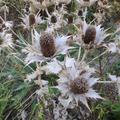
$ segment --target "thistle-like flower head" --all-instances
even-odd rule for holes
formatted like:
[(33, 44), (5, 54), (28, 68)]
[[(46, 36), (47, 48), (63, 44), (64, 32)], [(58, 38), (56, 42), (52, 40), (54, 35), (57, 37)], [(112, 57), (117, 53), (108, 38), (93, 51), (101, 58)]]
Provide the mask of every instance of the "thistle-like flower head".
[(0, 32), (0, 49), (8, 47), (12, 47), (13, 45), (13, 41), (12, 34), (6, 32), (8, 31), (2, 31), (4, 32)]
[(26, 62), (27, 63), (29, 64), (33, 62), (42, 62), (53, 58), (60, 53), (61, 54), (66, 54), (66, 53), (69, 48), (69, 45), (68, 47), (67, 42), (68, 36), (59, 36), (55, 37), (51, 34), (46, 32), (44, 32), (40, 34), (35, 30), (34, 29), (34, 33), (32, 35), (33, 40), (32, 41), (32, 45), (28, 44), (26, 44), (26, 48), (22, 50), (26, 53), (27, 53)]
[(37, 25), (43, 23), (43, 21), (40, 16), (41, 15), (37, 15), (30, 13), (29, 15), (25, 14), (21, 19), (22, 19), (22, 24), (20, 25), (22, 25), (24, 29), (28, 29), (29, 30), (33, 25)]
[[(60, 79), (58, 81), (58, 86), (55, 86), (60, 90), (61, 94), (61, 95), (59, 99), (65, 108), (66, 107), (71, 107), (69, 106), (73, 103), (75, 103), (75, 105), (78, 105), (79, 100), (82, 103), (89, 109), (88, 103), (87, 102), (87, 98), (96, 99), (102, 99), (95, 91), (92, 87), (95, 83), (97, 83), (98, 78), (95, 78), (92, 76), (94, 73), (95, 72), (93, 68), (90, 68), (87, 64), (83, 62), (79, 64), (75, 62), (76, 61), (72, 58), (67, 58), (66, 61), (65, 65), (65, 69), (62, 71), (60, 71), (59, 75)], [(68, 102), (65, 102), (66, 101)]]
[(106, 37), (110, 35), (108, 34), (106, 34), (106, 32), (102, 27), (101, 29), (101, 25), (97, 25), (96, 27), (96, 25), (92, 25), (88, 24), (84, 21), (83, 28), (83, 40), (86, 45), (88, 44), (99, 45), (103, 42)]

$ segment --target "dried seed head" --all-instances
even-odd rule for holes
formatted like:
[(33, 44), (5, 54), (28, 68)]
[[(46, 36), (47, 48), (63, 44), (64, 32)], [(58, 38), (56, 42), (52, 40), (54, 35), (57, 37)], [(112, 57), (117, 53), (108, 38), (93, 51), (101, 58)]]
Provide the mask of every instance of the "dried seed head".
[(29, 17), (29, 25), (31, 26), (35, 24), (36, 20), (35, 19), (35, 15), (34, 14), (30, 14)]
[(58, 22), (57, 21), (56, 17), (53, 15), (51, 18), (51, 22), (54, 23)]
[(50, 57), (54, 55), (56, 51), (55, 44), (55, 40), (53, 36), (51, 34), (47, 33), (43, 33), (40, 38), (40, 43), (42, 54), (46, 57)]
[(95, 40), (96, 35), (96, 31), (95, 27), (91, 26), (89, 26), (86, 31), (85, 34), (84, 38), (83, 39), (85, 44), (93, 43)]
[(78, 12), (78, 16), (82, 16), (83, 14), (82, 10), (79, 10)]
[(71, 80), (70, 87), (71, 91), (75, 94), (83, 94), (89, 91), (87, 90), (89, 89), (87, 81), (84, 79), (77, 78), (75, 79), (72, 81)]
[(70, 15), (68, 17), (68, 24), (74, 23), (73, 22), (73, 17), (74, 16)]

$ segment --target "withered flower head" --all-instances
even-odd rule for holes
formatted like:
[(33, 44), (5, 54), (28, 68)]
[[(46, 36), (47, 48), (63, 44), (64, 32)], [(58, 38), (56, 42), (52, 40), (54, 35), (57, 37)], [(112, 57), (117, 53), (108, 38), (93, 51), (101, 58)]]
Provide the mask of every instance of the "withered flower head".
[(88, 44), (95, 41), (96, 35), (96, 30), (94, 26), (89, 26), (86, 31), (85, 34), (84, 38), (83, 39), (85, 44)]
[(42, 20), (40, 15), (36, 15), (36, 14), (31, 13), (28, 15), (29, 14), (25, 14), (22, 18), (21, 16), (22, 21), (21, 25), (23, 26), (23, 30), (24, 29), (30, 30), (30, 29), (33, 25), (37, 25), (43, 23), (43, 20)]
[(47, 33), (43, 33), (40, 38), (40, 43), (42, 54), (46, 57), (50, 57), (54, 55), (56, 51), (55, 43), (55, 39), (51, 34)]
[(100, 26), (102, 25), (95, 25), (87, 24), (86, 21), (84, 21), (83, 26), (83, 41), (86, 45), (90, 44), (91, 45), (97, 46), (101, 44), (102, 44), (102, 43), (106, 37), (107, 37), (111, 34), (107, 34), (103, 27)]
[(76, 78), (76, 79), (70, 82), (70, 86), (71, 90), (74, 94), (83, 94), (88, 92), (89, 86), (86, 80), (78, 78)]
[(35, 24), (36, 22), (35, 15), (34, 14), (30, 14), (29, 17), (29, 25), (31, 26)]
[(83, 11), (81, 10), (78, 11), (78, 16), (82, 16), (83, 15)]
[(51, 18), (51, 22), (54, 23), (58, 22), (57, 21), (56, 15), (55, 17), (54, 14)]
[(22, 51), (26, 53), (27, 53), (27, 55), (25, 59), (25, 61), (27, 64), (28, 65), (34, 62), (41, 62), (41, 63), (46, 61), (47, 60), (53, 59), (57, 56), (55, 55), (62, 54), (66, 54), (69, 48), (70, 48), (67, 44), (68, 36), (59, 35), (55, 36), (51, 35), (50, 32), (44, 31), (44, 32), (39, 34), (34, 28), (32, 35), (32, 44), (31, 46), (28, 42), (28, 44), (26, 44), (26, 46)]
[[(61, 93), (60, 100), (61, 104), (66, 107), (70, 107), (72, 103), (78, 105), (78, 103), (79, 101), (85, 105), (88, 109), (90, 109), (88, 105), (87, 98), (96, 99), (103, 99), (99, 96), (98, 92), (97, 94), (93, 88), (93, 84), (94, 85), (98, 82), (96, 81), (100, 78), (95, 78), (91, 75), (95, 72), (92, 67), (91, 69), (86, 63), (82, 62), (80, 66), (79, 65), (73, 58), (66, 58), (66, 60), (65, 64), (66, 70), (62, 71), (60, 71), (59, 76), (57, 88), (59, 89)], [(66, 102), (67, 104), (67, 105), (65, 104)]]
[(73, 16), (71, 15), (69, 15), (67, 19), (68, 19), (68, 24), (74, 23), (73, 22)]

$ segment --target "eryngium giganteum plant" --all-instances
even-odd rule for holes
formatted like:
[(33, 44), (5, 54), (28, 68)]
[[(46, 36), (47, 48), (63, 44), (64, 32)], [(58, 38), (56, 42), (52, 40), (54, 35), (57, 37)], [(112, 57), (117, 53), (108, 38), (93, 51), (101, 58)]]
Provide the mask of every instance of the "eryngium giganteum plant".
[[(13, 5), (12, 5), (17, 11), (20, 16), (16, 19), (10, 19), (11, 11), (4, 8), (9, 8), (10, 3), (5, 4), (6, 0), (2, 4), (3, 7), (0, 10), (2, 17), (0, 17), (0, 48), (1, 52), (4, 48), (13, 48), (13, 51), (9, 50), (11, 56), (16, 58), (24, 65), (24, 69), (19, 69), (21, 65), (18, 61), (17, 65), (11, 65), (19, 70), (17, 74), (21, 72), (23, 76), (19, 79), (24, 81), (25, 84), (35, 85), (35, 87), (29, 91), (30, 95), (25, 95), (22, 99), (28, 101), (34, 100), (34, 104), (28, 105), (28, 108), (21, 108), (26, 102), (20, 106), (20, 110), (15, 109), (15, 115), (17, 111), (23, 111), (16, 115), (20, 119), (33, 119), (34, 117), (37, 119), (61, 120), (80, 119), (80, 120), (87, 119), (96, 108), (95, 105), (99, 106), (103, 102), (110, 99), (103, 94), (105, 92), (98, 88), (99, 84), (105, 84), (107, 83), (116, 84), (119, 91), (119, 76), (114, 75), (108, 76), (114, 73), (111, 68), (111, 65), (119, 58), (113, 59), (115, 55), (119, 56), (120, 52), (120, 31), (119, 27), (114, 29), (110, 27), (109, 23), (106, 23), (107, 19), (106, 12), (111, 10), (111, 4), (106, 0), (22, 0), (19, 4), (21, 5), (21, 9), (19, 10)], [(12, 119), (15, 119), (12, 112), (10, 112), (7, 117), (12, 116)], [(97, 110), (96, 119), (101, 115)], [(24, 88), (23, 86), (14, 91), (16, 92)], [(75, 111), (77, 108), (78, 112), (71, 114), (73, 113), (69, 111)], [(18, 25), (14, 24), (17, 20), (20, 21)], [(32, 111), (30, 116), (29, 114), (30, 110)], [(110, 92), (111, 95), (114, 92)], [(16, 15), (13, 13), (14, 17)], [(113, 99), (111, 101), (115, 102)]]

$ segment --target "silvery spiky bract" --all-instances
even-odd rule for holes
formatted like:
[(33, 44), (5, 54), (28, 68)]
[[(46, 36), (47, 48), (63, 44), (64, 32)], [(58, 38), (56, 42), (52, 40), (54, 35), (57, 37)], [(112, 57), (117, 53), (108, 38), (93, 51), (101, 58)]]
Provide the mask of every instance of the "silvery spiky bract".
[(12, 34), (11, 33), (7, 33), (7, 31), (2, 31), (4, 32), (0, 32), (0, 49), (8, 47), (6, 48), (10, 47), (13, 47), (13, 41)]

